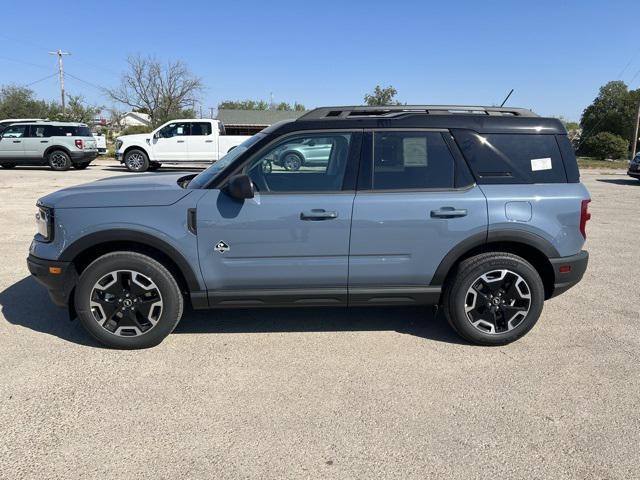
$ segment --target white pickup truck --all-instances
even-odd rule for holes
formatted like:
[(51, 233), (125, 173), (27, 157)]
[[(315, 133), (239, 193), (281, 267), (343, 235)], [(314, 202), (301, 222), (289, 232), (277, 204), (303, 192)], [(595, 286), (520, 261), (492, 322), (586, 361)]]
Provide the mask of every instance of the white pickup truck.
[(133, 172), (142, 172), (148, 170), (155, 170), (163, 164), (178, 165), (184, 164), (203, 165), (215, 162), (250, 136), (226, 136), (224, 126), (219, 120), (201, 119), (180, 119), (168, 122), (148, 134), (125, 135), (117, 138), (115, 146), (117, 160)]

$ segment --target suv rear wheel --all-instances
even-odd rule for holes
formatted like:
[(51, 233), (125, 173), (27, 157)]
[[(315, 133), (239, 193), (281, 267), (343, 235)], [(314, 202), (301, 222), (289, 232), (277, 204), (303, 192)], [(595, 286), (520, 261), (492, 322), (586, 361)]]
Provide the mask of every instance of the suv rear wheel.
[(144, 151), (136, 149), (128, 151), (124, 158), (124, 163), (128, 170), (134, 172), (142, 172), (146, 171), (149, 167), (149, 161), (148, 157)]
[(477, 255), (461, 262), (454, 276), (446, 285), (443, 297), (445, 315), (456, 332), (470, 342), (482, 345), (504, 345), (516, 340), (528, 332), (534, 326), (541, 314), (544, 301), (544, 286), (539, 274), (533, 266), (521, 257), (508, 253), (497, 252)]
[(61, 150), (55, 150), (50, 152), (48, 156), (48, 162), (51, 169), (55, 171), (64, 171), (68, 170), (71, 166), (71, 161), (69, 155), (65, 151)]
[(183, 311), (183, 298), (175, 278), (163, 265), (148, 256), (135, 252), (121, 251), (107, 254), (95, 260), (81, 274), (75, 294), (75, 307), (80, 321), (86, 330), (101, 343), (110, 347), (124, 349), (135, 349), (152, 347), (158, 344), (171, 333), (179, 321)]

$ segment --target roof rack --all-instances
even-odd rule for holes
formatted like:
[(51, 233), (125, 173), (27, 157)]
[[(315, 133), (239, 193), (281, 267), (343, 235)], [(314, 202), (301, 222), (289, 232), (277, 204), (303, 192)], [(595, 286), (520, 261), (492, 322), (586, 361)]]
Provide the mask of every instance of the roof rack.
[(520, 108), (481, 106), (455, 105), (394, 105), (392, 106), (347, 106), (323, 107), (312, 110), (298, 118), (298, 120), (308, 120), (362, 117), (366, 116), (370, 117), (393, 116), (406, 113), (420, 113), (432, 115), (450, 115), (469, 114), (499, 116), (530, 117), (539, 117), (529, 109)]

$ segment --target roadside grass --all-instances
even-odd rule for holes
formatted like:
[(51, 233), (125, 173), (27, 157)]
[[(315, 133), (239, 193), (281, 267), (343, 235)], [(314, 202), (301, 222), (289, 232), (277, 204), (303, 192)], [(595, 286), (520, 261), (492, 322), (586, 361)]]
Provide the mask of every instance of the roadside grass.
[(629, 160), (624, 159), (618, 160), (602, 160), (589, 157), (578, 157), (578, 164), (579, 168), (596, 169), (628, 169), (629, 164)]

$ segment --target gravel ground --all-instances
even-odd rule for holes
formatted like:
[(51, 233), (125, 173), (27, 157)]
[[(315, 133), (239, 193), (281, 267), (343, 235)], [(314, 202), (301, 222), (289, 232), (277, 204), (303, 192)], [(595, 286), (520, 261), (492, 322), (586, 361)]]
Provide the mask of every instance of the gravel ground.
[(130, 352), (102, 349), (48, 300), (46, 292), (28, 277), (25, 259), (34, 228), (34, 205), (38, 196), (59, 188), (125, 172), (102, 160), (87, 170), (56, 173), (41, 168), (0, 171), (1, 214), (0, 319), (0, 478), (124, 478), (128, 479), (253, 478), (383, 478), (416, 479), (435, 478), (620, 479), (639, 478), (640, 438), (640, 319), (638, 293), (640, 183), (623, 175), (588, 171), (582, 176), (593, 197), (587, 247), (592, 259), (583, 283), (548, 303), (536, 328), (517, 343), (496, 349), (470, 346), (452, 334), (443, 318), (427, 309), (283, 310), (187, 312), (176, 332), (155, 349)]

